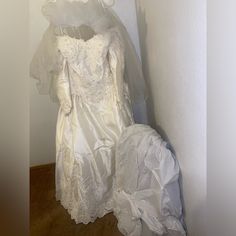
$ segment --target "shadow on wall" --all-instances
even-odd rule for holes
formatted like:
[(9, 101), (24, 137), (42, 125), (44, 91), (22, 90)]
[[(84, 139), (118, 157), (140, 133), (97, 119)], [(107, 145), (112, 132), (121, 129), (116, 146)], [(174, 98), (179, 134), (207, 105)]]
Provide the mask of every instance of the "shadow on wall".
[[(147, 84), (147, 90), (149, 95), (148, 98), (147, 103), (148, 123), (151, 127), (155, 129), (167, 143), (168, 147), (176, 157), (176, 153), (166, 133), (162, 128), (161, 126), (157, 125), (156, 118), (155, 120), (154, 108), (153, 110), (154, 104), (152, 90), (151, 91), (150, 69), (149, 65), (150, 65), (148, 57), (148, 51), (146, 47), (147, 43), (148, 25), (147, 23), (145, 10), (142, 10), (142, 8), (140, 5), (138, 0), (136, 0), (137, 18), (138, 25), (139, 31), (140, 46), (142, 62), (142, 68), (145, 80)], [(187, 228), (185, 223), (184, 220), (186, 214), (185, 207), (185, 203), (183, 193), (183, 179), (181, 169), (180, 172), (179, 181), (181, 198), (183, 209), (183, 217), (182, 222), (187, 233)]]
[(139, 31), (140, 46), (142, 62), (142, 67), (146, 83), (147, 83), (147, 93), (149, 94), (147, 102), (148, 123), (149, 124), (154, 128), (155, 126), (155, 117), (153, 109), (153, 101), (150, 86), (150, 76), (148, 68), (149, 63), (148, 62), (147, 51), (145, 47), (145, 43), (144, 42), (142, 42), (147, 40), (143, 38), (144, 34), (146, 37), (147, 33), (147, 25), (145, 13), (141, 8), (137, 2), (136, 0), (137, 10), (137, 19)]

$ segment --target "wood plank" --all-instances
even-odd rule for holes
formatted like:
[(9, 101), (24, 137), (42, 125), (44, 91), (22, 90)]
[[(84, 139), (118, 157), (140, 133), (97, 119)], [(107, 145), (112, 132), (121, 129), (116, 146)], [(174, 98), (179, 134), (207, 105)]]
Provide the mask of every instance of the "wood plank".
[(51, 163), (47, 164), (35, 166), (30, 167), (30, 171), (34, 171), (41, 170), (46, 171), (47, 170), (51, 170), (55, 168), (55, 163)]
[(55, 163), (51, 163), (51, 164), (33, 167), (30, 168), (30, 226), (31, 236), (122, 236), (117, 227), (117, 221), (113, 214), (109, 214), (102, 218), (97, 220), (93, 223), (86, 225), (80, 224), (76, 224), (75, 221), (71, 220), (70, 216), (68, 213), (55, 198)]

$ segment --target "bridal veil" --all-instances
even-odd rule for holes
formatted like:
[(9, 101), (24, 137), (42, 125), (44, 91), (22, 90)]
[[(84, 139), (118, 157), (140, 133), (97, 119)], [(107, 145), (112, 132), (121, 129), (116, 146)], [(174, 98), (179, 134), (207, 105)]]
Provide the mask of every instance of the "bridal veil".
[[(140, 61), (133, 44), (127, 31), (120, 19), (111, 8), (115, 2), (115, 0), (47, 0), (42, 7), (42, 12), (49, 22), (49, 25), (32, 60), (30, 67), (30, 75), (38, 81), (37, 87), (41, 94), (50, 94), (52, 100), (56, 101), (55, 84), (55, 79), (61, 64), (56, 45), (56, 36), (61, 35), (68, 34), (73, 37), (81, 37), (81, 32), (80, 27), (84, 25), (88, 26), (94, 30), (96, 34), (104, 32), (110, 28), (116, 27), (122, 36), (125, 48), (125, 67), (124, 80), (128, 83), (133, 109), (137, 111), (136, 107), (142, 107), (145, 103), (147, 96), (145, 81), (143, 75)], [(83, 31), (83, 37), (89, 37), (90, 32)], [(144, 112), (145, 108), (143, 107), (138, 112)], [(139, 116), (138, 114), (134, 114), (135, 117)]]

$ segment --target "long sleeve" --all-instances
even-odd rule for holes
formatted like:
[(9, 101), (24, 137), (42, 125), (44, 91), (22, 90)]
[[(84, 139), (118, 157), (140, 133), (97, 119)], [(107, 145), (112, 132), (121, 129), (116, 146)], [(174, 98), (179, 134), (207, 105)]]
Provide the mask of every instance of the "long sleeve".
[(70, 88), (70, 84), (68, 74), (68, 67), (67, 62), (64, 58), (62, 65), (62, 68), (58, 75), (56, 86), (57, 95), (60, 103), (61, 107), (65, 114), (69, 114), (72, 108), (71, 95)]
[(111, 71), (113, 76), (115, 87), (116, 94), (118, 102), (120, 103), (122, 100), (124, 96), (123, 92), (124, 86), (124, 69), (125, 65), (124, 60), (124, 50), (123, 43), (121, 37), (118, 32), (115, 32), (109, 49), (109, 62)]

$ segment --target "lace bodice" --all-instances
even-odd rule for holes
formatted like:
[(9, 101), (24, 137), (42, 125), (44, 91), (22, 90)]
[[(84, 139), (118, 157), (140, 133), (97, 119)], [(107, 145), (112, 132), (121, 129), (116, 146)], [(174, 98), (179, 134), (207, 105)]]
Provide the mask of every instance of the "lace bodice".
[(107, 99), (111, 96), (117, 96), (117, 101), (121, 101), (120, 98), (124, 97), (123, 91), (124, 84), (123, 77), (124, 63), (122, 41), (118, 33), (114, 28), (102, 34), (98, 34), (86, 41), (82, 39), (78, 39), (67, 36), (58, 36), (57, 40), (59, 51), (65, 61), (62, 71), (63, 76), (59, 76), (59, 84), (62, 79), (64, 84), (69, 83), (70, 94), (75, 94), (81, 97), (83, 101), (97, 104), (99, 102)]

